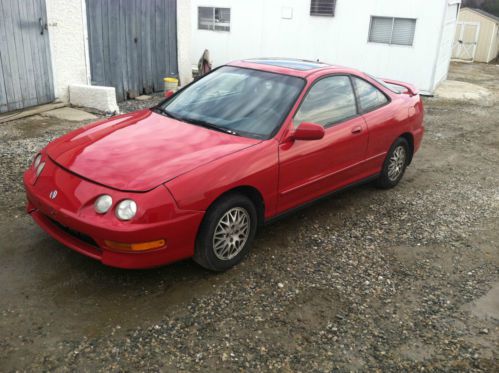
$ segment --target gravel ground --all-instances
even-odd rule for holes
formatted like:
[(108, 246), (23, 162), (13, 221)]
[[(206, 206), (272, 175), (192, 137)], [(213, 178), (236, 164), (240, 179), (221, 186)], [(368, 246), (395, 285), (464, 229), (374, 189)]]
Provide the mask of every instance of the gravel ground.
[[(261, 230), (252, 252), (242, 264), (223, 274), (211, 274), (188, 261), (149, 271), (124, 271), (105, 267), (63, 247), (37, 228), (24, 213), (21, 173), (33, 153), (51, 139), (81, 124), (36, 117), (0, 125), (1, 184), (0, 251), (2, 257), (0, 277), (0, 370), (115, 371), (318, 371), (405, 371), (422, 370), (491, 372), (499, 370), (499, 144), (499, 96), (492, 106), (471, 102), (465, 103), (426, 99), (426, 136), (422, 147), (398, 188), (383, 192), (368, 185), (343, 193)], [(471, 82), (499, 93), (499, 67), (484, 65), (452, 65), (451, 78)], [(134, 110), (152, 103), (130, 101), (120, 106), (123, 111)]]

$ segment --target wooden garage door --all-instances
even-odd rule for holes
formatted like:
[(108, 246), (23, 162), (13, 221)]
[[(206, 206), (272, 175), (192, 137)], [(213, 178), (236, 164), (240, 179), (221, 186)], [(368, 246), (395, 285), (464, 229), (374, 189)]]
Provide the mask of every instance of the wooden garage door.
[(54, 101), (54, 91), (48, 32), (46, 28), (46, 13), (45, 0), (0, 0), (0, 112), (5, 112)]
[(116, 88), (117, 99), (121, 101), (145, 93), (149, 93), (162, 90), (164, 76), (178, 76), (177, 57), (176, 10), (176, 0), (87, 0), (87, 11), (91, 76), (92, 84), (97, 85), (112, 86)]

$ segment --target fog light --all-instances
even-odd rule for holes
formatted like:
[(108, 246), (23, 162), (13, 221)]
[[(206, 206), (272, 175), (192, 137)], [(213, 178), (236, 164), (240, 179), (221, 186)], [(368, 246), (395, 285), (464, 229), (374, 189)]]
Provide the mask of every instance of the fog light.
[(104, 214), (105, 213), (111, 208), (113, 201), (112, 202), (112, 197), (108, 195), (100, 195), (96, 200), (94, 204), (95, 211), (100, 214)]
[(133, 251), (135, 252), (151, 250), (161, 248), (166, 245), (166, 241), (163, 239), (159, 240), (151, 241), (139, 243), (123, 243), (112, 241), (105, 241), (106, 246), (112, 249), (120, 251)]

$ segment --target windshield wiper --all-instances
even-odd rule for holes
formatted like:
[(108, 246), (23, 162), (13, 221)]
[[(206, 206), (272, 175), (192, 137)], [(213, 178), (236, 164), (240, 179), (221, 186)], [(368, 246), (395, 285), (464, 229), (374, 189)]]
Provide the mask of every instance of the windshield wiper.
[(227, 128), (215, 125), (206, 121), (198, 119), (189, 118), (185, 118), (172, 113), (169, 111), (158, 106), (154, 108), (154, 109), (167, 116), (174, 119), (188, 123), (201, 126), (222, 132), (238, 136), (241, 136), (237, 132)]
[(154, 109), (165, 115), (169, 117), (180, 121), (184, 121), (185, 123), (185, 120), (181, 117), (174, 114), (169, 111), (158, 106), (156, 107), (152, 109)]
[(216, 125), (203, 120), (197, 119), (188, 118), (184, 118), (183, 120), (189, 123), (202, 126), (211, 129), (230, 134), (238, 136), (240, 135), (237, 132), (227, 128), (219, 126)]

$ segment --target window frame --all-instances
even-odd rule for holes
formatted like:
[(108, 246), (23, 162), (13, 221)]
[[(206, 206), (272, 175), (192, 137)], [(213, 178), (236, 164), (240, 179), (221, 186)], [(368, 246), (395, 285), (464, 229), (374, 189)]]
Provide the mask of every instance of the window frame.
[(331, 0), (333, 4), (332, 9), (332, 13), (325, 13), (313, 12), (312, 9), (312, 4), (314, 0), (310, 0), (310, 7), (309, 14), (310, 16), (329, 17), (335, 17), (336, 13), (337, 0)]
[[(416, 18), (403, 17), (387, 16), (381, 16), (371, 15), (370, 18), (368, 34), (367, 41), (369, 43), (378, 44), (382, 44), (391, 46), (406, 47), (413, 48), (416, 34), (416, 28), (418, 19)], [(393, 43), (393, 32), (395, 24), (395, 19), (409, 20), (414, 21), (414, 32), (412, 42), (411, 44), (405, 44)], [(373, 19), (375, 18), (379, 18), (392, 19), (392, 25), (390, 37), (390, 41), (389, 43), (373, 41), (371, 39)]]
[[(196, 8), (198, 9), (197, 14), (198, 19), (197, 20), (197, 29), (199, 30), (208, 31), (227, 32), (231, 32), (231, 30), (232, 12), (230, 7), (212, 6), (202, 6), (200, 5)], [(225, 9), (229, 11), (229, 17), (230, 17), (229, 21), (228, 30), (226, 29), (217, 29), (215, 19), (216, 9)], [(214, 28), (200, 28), (200, 10), (201, 8), (205, 8), (212, 9), (212, 22), (213, 20), (212, 27)]]
[[(351, 74), (350, 73), (351, 79), (351, 80), (357, 100), (358, 110), (361, 116), (362, 115), (363, 115), (371, 112), (388, 105), (392, 102), (392, 98), (381, 89), (374, 84), (363, 78), (357, 75)], [(353, 78), (356, 78), (362, 80), (368, 84), (369, 84), (382, 93), (387, 100), (384, 104), (378, 105), (367, 110), (362, 110), (362, 107), (360, 102), (360, 98), (354, 81)]]
[[(382, 89), (368, 80), (358, 75), (349, 73), (332, 73), (320, 77), (315, 80), (306, 90), (303, 95), (303, 96), (291, 118), (294, 127), (294, 121), (295, 117), (299, 111), (304, 101), (308, 95), (310, 91), (317, 83), (323, 79), (331, 77), (340, 76), (346, 76), (349, 78), (353, 91), (355, 99), (356, 109), (357, 114), (350, 117), (344, 119), (340, 121), (329, 123), (323, 126), (325, 130), (326, 129), (338, 125), (356, 118), (379, 109), (383, 107), (387, 106), (392, 103), (392, 97), (389, 95)], [(361, 110), (360, 100), (353, 78), (357, 78), (366, 82), (374, 87), (384, 95), (387, 100), (386, 103), (377, 106), (365, 111)]]
[[(332, 73), (334, 74), (329, 74), (322, 76), (318, 78), (309, 86), (304, 94), (302, 99), (299, 104), (292, 116), (293, 125), (294, 127), (294, 120), (300, 109), (303, 103), (307, 97), (311, 89), (319, 82), (324, 79), (335, 77), (339, 77), (343, 76), (348, 77), (354, 95), (356, 111), (356, 114), (338, 121), (329, 123), (323, 126), (324, 129), (327, 129), (358, 117), (363, 114), (360, 111), (359, 101), (357, 95), (353, 82), (352, 78), (352, 74), (344, 73)], [(300, 124), (299, 123), (295, 128)]]

